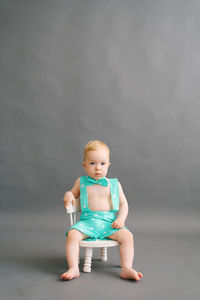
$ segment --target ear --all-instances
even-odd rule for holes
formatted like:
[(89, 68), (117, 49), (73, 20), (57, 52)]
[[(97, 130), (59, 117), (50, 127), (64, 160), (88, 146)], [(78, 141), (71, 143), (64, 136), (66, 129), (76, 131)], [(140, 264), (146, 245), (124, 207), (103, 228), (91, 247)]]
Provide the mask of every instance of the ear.
[(86, 168), (86, 164), (83, 160), (82, 165), (84, 169)]
[(108, 165), (109, 166), (112, 164), (109, 162)]

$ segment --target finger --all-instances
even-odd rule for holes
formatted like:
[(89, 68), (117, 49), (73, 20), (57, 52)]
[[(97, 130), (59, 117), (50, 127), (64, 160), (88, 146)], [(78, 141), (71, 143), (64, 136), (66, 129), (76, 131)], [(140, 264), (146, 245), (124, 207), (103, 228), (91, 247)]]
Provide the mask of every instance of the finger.
[(70, 205), (71, 204), (73, 200), (71, 200), (71, 199), (67, 201), (67, 205)]
[(65, 201), (65, 208), (66, 208), (70, 205), (71, 201), (67, 201), (66, 203)]

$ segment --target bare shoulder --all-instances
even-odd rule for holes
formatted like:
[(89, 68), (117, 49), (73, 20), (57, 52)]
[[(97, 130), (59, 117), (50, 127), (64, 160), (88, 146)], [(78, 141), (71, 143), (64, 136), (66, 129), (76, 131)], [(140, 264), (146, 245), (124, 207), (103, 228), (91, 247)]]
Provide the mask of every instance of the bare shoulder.
[(123, 189), (121, 184), (118, 179), (118, 184), (119, 190), (121, 190), (122, 192)]
[(78, 184), (80, 185), (80, 177), (79, 177), (75, 180), (75, 184), (79, 185)]

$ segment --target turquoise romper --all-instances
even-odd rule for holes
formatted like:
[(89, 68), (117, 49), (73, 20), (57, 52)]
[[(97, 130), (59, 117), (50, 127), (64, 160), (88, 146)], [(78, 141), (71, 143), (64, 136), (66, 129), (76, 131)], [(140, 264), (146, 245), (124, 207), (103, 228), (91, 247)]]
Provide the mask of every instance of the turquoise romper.
[[(87, 186), (86, 181), (86, 176), (82, 176), (80, 179), (80, 196), (81, 212), (80, 219), (77, 223), (70, 227), (66, 234), (66, 236), (70, 229), (75, 229), (90, 237), (84, 240), (108, 239), (106, 237), (121, 229), (115, 229), (111, 227), (112, 223), (116, 218), (115, 214), (119, 209), (119, 197), (118, 178), (109, 178), (111, 197), (113, 206), (113, 210), (109, 211), (93, 211), (89, 209), (88, 204)], [(125, 228), (127, 227), (122, 227)]]

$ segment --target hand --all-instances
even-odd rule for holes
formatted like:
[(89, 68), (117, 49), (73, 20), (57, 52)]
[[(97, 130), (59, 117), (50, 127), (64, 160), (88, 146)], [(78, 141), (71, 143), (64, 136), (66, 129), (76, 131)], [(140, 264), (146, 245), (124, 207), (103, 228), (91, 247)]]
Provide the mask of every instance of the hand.
[(118, 229), (124, 227), (125, 225), (123, 220), (119, 218), (117, 218), (112, 224), (112, 228)]
[(65, 208), (67, 208), (67, 206), (69, 206), (72, 202), (72, 205), (76, 206), (76, 201), (74, 196), (72, 192), (70, 191), (69, 191), (65, 193), (63, 200)]

